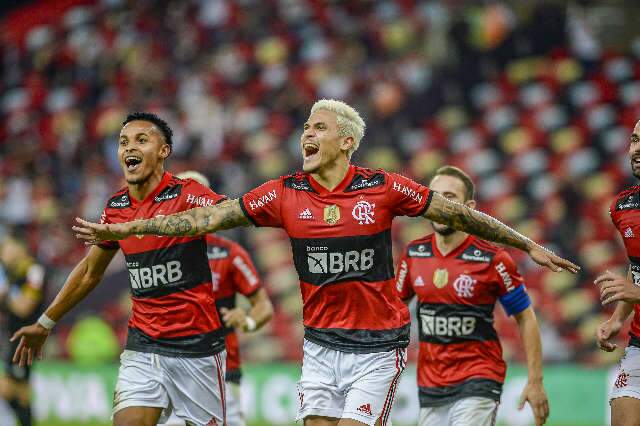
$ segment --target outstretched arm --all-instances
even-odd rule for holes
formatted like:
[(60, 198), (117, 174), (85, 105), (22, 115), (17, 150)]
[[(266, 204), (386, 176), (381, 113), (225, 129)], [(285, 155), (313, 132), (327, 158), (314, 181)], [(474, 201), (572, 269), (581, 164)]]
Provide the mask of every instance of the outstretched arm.
[(447, 225), (457, 230), (473, 234), (481, 238), (498, 243), (505, 244), (526, 251), (535, 262), (557, 272), (563, 269), (576, 273), (580, 268), (576, 265), (556, 255), (493, 217), (470, 208), (462, 204), (449, 200), (440, 194), (434, 192), (429, 206), (425, 212), (424, 217), (435, 222)]
[[(88, 295), (102, 279), (104, 272), (118, 250), (106, 250), (99, 247), (92, 247), (87, 255), (78, 264), (69, 275), (63, 287), (45, 312), (45, 316), (57, 323), (64, 315)], [(20, 339), (19, 344), (14, 354), (13, 361), (18, 362), (22, 366), (31, 364), (34, 356), (41, 357), (43, 344), (50, 333), (50, 327), (46, 328), (39, 322), (20, 328), (11, 338), (11, 342)]]
[(119, 240), (132, 235), (192, 236), (204, 235), (215, 231), (234, 228), (240, 226), (246, 226), (250, 224), (249, 220), (242, 211), (239, 199), (233, 199), (213, 206), (196, 208), (175, 214), (130, 222), (111, 224), (98, 224), (85, 221), (81, 219), (76, 219), (81, 226), (74, 226), (73, 230), (77, 232), (76, 237), (84, 240), (89, 244), (98, 244), (104, 241)]

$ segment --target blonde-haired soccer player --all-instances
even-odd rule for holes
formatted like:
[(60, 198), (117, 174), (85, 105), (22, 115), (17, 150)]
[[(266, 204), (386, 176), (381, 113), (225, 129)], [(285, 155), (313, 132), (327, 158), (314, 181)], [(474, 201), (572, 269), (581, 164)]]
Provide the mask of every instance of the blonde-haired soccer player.
[(174, 235), (201, 235), (219, 230), (251, 225), (283, 228), (290, 235), (294, 263), (300, 279), (305, 332), (302, 374), (298, 387), (300, 402), (297, 419), (304, 419), (305, 426), (387, 425), (399, 377), (405, 365), (405, 349), (409, 341), (409, 311), (395, 293), (390, 231), (393, 218), (397, 216), (420, 216), (487, 239), (525, 250), (534, 261), (555, 271), (566, 269), (576, 273), (578, 266), (559, 257), (493, 218), (452, 201), (399, 174), (351, 165), (351, 156), (364, 135), (364, 122), (353, 108), (338, 100), (320, 100), (312, 107), (310, 115), (303, 126), (300, 144), (304, 171), (269, 181), (237, 199), (175, 215), (126, 223), (97, 224), (78, 219), (79, 226), (73, 227), (79, 237), (94, 245), (104, 240), (117, 240), (133, 234)]

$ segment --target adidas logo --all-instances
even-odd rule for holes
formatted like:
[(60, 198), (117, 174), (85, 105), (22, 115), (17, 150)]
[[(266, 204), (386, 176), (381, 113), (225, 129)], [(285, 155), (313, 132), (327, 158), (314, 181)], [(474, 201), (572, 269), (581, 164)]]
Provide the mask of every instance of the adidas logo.
[(308, 219), (313, 219), (313, 215), (309, 208), (306, 208), (300, 212), (298, 217), (300, 218), (298, 219), (310, 220)]
[(425, 285), (423, 278), (420, 276), (418, 276), (415, 281), (414, 284), (415, 287), (421, 287)]
[(627, 238), (635, 237), (634, 236), (633, 230), (629, 227), (625, 230), (624, 235), (624, 237)]
[(369, 403), (365, 404), (364, 404), (357, 408), (357, 412), (358, 411), (362, 412), (368, 415), (372, 415), (371, 407)]

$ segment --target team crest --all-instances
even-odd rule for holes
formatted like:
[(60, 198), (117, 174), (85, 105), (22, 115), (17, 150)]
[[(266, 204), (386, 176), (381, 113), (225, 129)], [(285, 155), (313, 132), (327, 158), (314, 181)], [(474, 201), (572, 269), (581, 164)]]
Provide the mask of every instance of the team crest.
[(449, 275), (447, 269), (437, 269), (434, 271), (433, 278), (433, 282), (435, 286), (439, 289), (443, 288), (444, 287), (448, 284)]
[(324, 209), (324, 220), (330, 225), (334, 225), (339, 221), (341, 216), (340, 214), (340, 210), (338, 206), (334, 204), (335, 205), (326, 206)]

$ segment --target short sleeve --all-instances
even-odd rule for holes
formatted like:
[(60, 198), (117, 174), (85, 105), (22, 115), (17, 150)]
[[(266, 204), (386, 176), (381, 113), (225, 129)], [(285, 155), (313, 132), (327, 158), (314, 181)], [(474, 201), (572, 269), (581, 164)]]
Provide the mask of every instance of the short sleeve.
[(398, 264), (396, 279), (396, 289), (400, 298), (404, 300), (411, 298), (415, 294), (412, 285), (412, 281), (410, 275), (409, 263), (409, 259), (407, 255), (407, 251), (405, 250)]
[(498, 297), (500, 302), (508, 315), (513, 315), (523, 311), (532, 304), (527, 293), (523, 278), (517, 269), (517, 267), (511, 256), (505, 250), (501, 250), (495, 255), (493, 264), (496, 275), (497, 273), (498, 291)]
[[(118, 241), (103, 241), (102, 243), (98, 244), (98, 248), (99, 247), (106, 250), (114, 250), (119, 249), (119, 245)], [(102, 213), (100, 217), (100, 223), (103, 224), (108, 224), (112, 223), (109, 219), (106, 208)]]
[(256, 226), (275, 227), (283, 227), (281, 210), (284, 191), (284, 185), (281, 179), (269, 181), (250, 191), (243, 195), (240, 199), (240, 204), (244, 213), (251, 222)]
[(236, 291), (248, 297), (252, 295), (261, 288), (261, 285), (258, 273), (247, 251), (238, 245), (234, 245), (231, 254), (231, 277), (233, 285)]
[(225, 195), (218, 194), (206, 186), (194, 180), (190, 179), (186, 181), (189, 183), (185, 186), (183, 199), (186, 205), (186, 209), (190, 209), (198, 207), (209, 207), (224, 201), (228, 199)]
[(422, 215), (427, 209), (431, 200), (432, 194), (429, 188), (401, 175), (394, 173), (388, 173), (388, 189), (387, 193), (394, 216), (409, 216), (414, 217)]
[(611, 203), (609, 209), (609, 214), (612, 222), (616, 228), (618, 227), (617, 222), (616, 205), (617, 205), (618, 197), (616, 196)]

